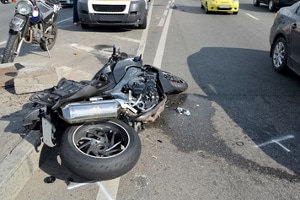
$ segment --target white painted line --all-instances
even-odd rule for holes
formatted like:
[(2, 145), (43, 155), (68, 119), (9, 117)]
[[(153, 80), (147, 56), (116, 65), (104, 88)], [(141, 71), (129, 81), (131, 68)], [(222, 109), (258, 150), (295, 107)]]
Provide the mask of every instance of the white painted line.
[[(165, 25), (163, 29), (162, 33), (158, 46), (154, 60), (153, 65), (154, 66), (160, 68), (161, 66), (163, 56), (164, 52), (165, 46), (168, 30), (170, 23), (172, 13), (172, 9), (170, 9), (168, 13), (168, 14)], [(172, 0), (172, 2), (170, 3), (174, 3), (174, 0)]]
[(117, 36), (115, 36), (115, 38), (127, 41), (138, 43), (140, 43), (140, 40), (133, 39), (125, 37)]
[(164, 11), (163, 16), (167, 16), (168, 12), (168, 8)]
[(65, 19), (57, 22), (57, 24), (64, 23), (62, 22), (68, 21), (72, 21), (72, 17)]
[(158, 26), (158, 27), (162, 27), (163, 26), (165, 22), (165, 18), (162, 18), (159, 23)]
[(98, 200), (98, 197), (101, 190), (105, 196), (108, 200), (113, 200), (113, 199), (103, 185), (102, 182), (97, 182), (97, 183), (99, 187), (98, 195), (97, 196), (97, 200)]
[(285, 151), (290, 152), (290, 150), (282, 145), (280, 142), (288, 139), (294, 138), (294, 135), (288, 135), (277, 139), (273, 139), (267, 142), (263, 143), (259, 145), (254, 146), (257, 147), (259, 147), (266, 146), (266, 145), (274, 143), (277, 144), (285, 150)]
[(273, 142), (277, 144), (281, 147), (288, 152), (290, 152), (290, 150), (277, 141), (276, 140), (272, 140)]
[(154, 0), (152, 0), (150, 6), (149, 4), (148, 19), (150, 20), (147, 20), (147, 28), (143, 30), (143, 31), (139, 47), (137, 51), (137, 55), (141, 55), (145, 53), (144, 52), (145, 48), (148, 35), (148, 28), (150, 24), (152, 13)]
[(252, 15), (248, 13), (245, 13), (246, 15), (256, 20), (260, 20), (260, 19), (255, 17)]

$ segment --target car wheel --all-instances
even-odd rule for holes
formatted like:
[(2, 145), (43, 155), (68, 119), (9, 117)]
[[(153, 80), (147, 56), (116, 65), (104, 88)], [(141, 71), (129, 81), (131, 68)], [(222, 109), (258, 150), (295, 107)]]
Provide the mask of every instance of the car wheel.
[(258, 0), (253, 0), (253, 5), (257, 7), (260, 5), (260, 1)]
[(238, 14), (238, 10), (237, 12), (233, 12), (234, 15), (237, 15)]
[(268, 4), (268, 8), (270, 12), (271, 10), (271, 12), (275, 11), (275, 8), (273, 0), (270, 0)]
[(207, 2), (205, 8), (204, 6), (205, 10), (205, 13), (208, 14), (211, 12), (208, 10), (208, 6)]
[(84, 29), (88, 29), (90, 27), (89, 24), (85, 24), (81, 23), (81, 28)]
[(144, 17), (143, 22), (142, 24), (139, 24), (138, 28), (141, 29), (146, 29), (147, 27), (147, 13)]
[(205, 8), (204, 7), (202, 3), (202, 1), (200, 1), (201, 9)]
[(272, 57), (272, 65), (273, 67), (276, 71), (281, 73), (287, 70), (287, 64), (286, 66), (287, 60), (287, 45), (286, 41), (283, 37), (279, 37), (281, 38), (278, 38), (272, 47), (271, 53)]

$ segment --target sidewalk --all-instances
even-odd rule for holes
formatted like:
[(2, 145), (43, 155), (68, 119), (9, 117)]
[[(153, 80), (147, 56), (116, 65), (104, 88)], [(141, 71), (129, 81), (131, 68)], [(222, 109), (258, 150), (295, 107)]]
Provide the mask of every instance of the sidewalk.
[(22, 110), (24, 103), (28, 102), (28, 94), (17, 96), (14, 94), (13, 79), (16, 75), (17, 69), (13, 63), (9, 63), (7, 64), (0, 64), (0, 82), (1, 86), (0, 91), (1, 95), (0, 128), (0, 136), (1, 138), (0, 143), (1, 147), (0, 152), (0, 199), (5, 200), (14, 199), (18, 193), (30, 178), (35, 170), (38, 168), (39, 152), (35, 152), (34, 145), (38, 140), (38, 134), (31, 132), (26, 135), (21, 125), (21, 121), (23, 114)]
[[(28, 99), (32, 92), (48, 88), (54, 85), (58, 82), (58, 78), (61, 76), (60, 71), (53, 68), (47, 68), (35, 66), (31, 66), (27, 64), (22, 67), (22, 65), (15, 63), (10, 63), (6, 64), (0, 64), (0, 82), (1, 86), (0, 91), (1, 108), (0, 111), (0, 147), (0, 200), (14, 200), (39, 167), (40, 153), (39, 151), (44, 143), (35, 150), (35, 146), (39, 143), (39, 131), (32, 131), (27, 134), (22, 126), (22, 121), (24, 116), (30, 107), (30, 103)], [(116, 180), (102, 182), (105, 184), (108, 191), (112, 191), (111, 196), (116, 197), (118, 183), (118, 179)], [(106, 199), (104, 196), (100, 199)]]

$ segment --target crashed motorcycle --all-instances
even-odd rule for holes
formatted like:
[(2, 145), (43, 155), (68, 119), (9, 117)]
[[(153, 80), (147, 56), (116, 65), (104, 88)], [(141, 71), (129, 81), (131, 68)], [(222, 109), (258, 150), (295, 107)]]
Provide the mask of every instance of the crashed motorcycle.
[(44, 0), (21, 0), (16, 3), (15, 13), (9, 25), (9, 32), (7, 41), (3, 52), (2, 63), (14, 62), (14, 58), (18, 56), (23, 43), (24, 42), (34, 44), (39, 44), (42, 50), (47, 51), (50, 58), (50, 51), (56, 42), (57, 34), (57, 26), (56, 22), (57, 18), (57, 14), (61, 7), (60, 3), (58, 1)]
[(138, 131), (143, 130), (146, 123), (154, 122), (164, 109), (167, 99), (167, 95), (180, 93), (186, 90), (188, 85), (184, 80), (168, 72), (159, 69), (150, 65), (143, 65), (142, 56), (130, 57), (125, 53), (121, 53), (114, 47), (113, 52), (107, 63), (97, 72), (91, 80), (77, 82), (63, 78), (59, 81), (57, 85), (44, 91), (33, 94), (30, 98), (33, 104), (32, 109), (24, 120), (24, 127), (33, 130), (41, 130), (41, 137), (44, 143), (51, 147), (59, 144), (62, 163), (75, 174), (88, 179), (99, 180), (107, 180), (116, 178), (126, 173), (135, 166), (140, 156), (141, 150), (141, 143), (138, 135)]

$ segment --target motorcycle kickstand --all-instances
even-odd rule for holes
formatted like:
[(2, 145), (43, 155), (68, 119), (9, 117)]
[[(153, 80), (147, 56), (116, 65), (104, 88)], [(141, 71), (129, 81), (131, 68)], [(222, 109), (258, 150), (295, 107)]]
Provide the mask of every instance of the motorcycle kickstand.
[(47, 43), (46, 42), (46, 47), (49, 58), (51, 58), (51, 55), (49, 50), (48, 47)]

